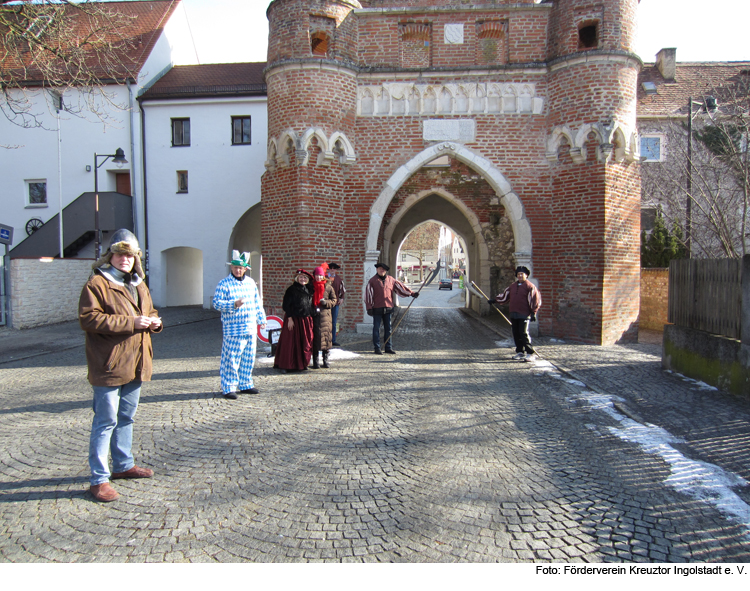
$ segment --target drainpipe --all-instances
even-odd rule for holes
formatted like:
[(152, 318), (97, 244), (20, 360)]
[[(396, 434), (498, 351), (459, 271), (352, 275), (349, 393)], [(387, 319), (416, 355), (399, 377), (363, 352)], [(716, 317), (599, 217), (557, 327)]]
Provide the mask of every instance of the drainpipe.
[(137, 189), (138, 185), (136, 171), (137, 171), (135, 145), (135, 138), (133, 106), (133, 90), (130, 79), (126, 79), (126, 85), (128, 90), (129, 112), (130, 151), (132, 164), (130, 172), (131, 180), (132, 206), (132, 211), (135, 236), (139, 236), (138, 227), (138, 204)]
[(61, 125), (60, 110), (56, 110), (57, 116), (57, 145), (58, 167), (58, 181), (59, 203), (59, 218), (58, 222), (59, 228), (59, 255), (60, 259), (64, 259), (64, 246), (63, 223), (63, 200), (62, 177), (62, 153), (61, 144), (62, 140), (61, 133)]
[(149, 279), (149, 237), (148, 208), (147, 204), (148, 194), (147, 186), (146, 131), (145, 109), (143, 101), (139, 99), (141, 119), (141, 142), (142, 148), (141, 152), (142, 164), (142, 169), (144, 178), (143, 183), (143, 200), (144, 222), (144, 237), (143, 248), (145, 261), (143, 261), (146, 284), (148, 285)]

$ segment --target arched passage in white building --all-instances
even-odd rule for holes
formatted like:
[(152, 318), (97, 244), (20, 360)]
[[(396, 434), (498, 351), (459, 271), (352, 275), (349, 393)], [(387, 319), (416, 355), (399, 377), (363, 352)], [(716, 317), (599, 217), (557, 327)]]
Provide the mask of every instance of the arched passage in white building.
[(162, 261), (163, 267), (166, 271), (166, 307), (193, 305), (203, 305), (203, 254), (201, 250), (189, 247), (176, 247), (162, 251)]
[(256, 282), (260, 288), (262, 277), (262, 265), (261, 254), (262, 250), (261, 231), (261, 205), (258, 203), (246, 211), (240, 218), (234, 228), (228, 244), (227, 255), (227, 260), (230, 260), (232, 250), (237, 250), (241, 252), (249, 252), (251, 255), (251, 270), (249, 274)]

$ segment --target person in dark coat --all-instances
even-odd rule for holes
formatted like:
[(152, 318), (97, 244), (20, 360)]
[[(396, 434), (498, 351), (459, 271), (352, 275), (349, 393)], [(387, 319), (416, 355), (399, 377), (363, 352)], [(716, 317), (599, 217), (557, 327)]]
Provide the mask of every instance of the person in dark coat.
[(337, 301), (336, 305), (331, 309), (332, 323), (332, 344), (335, 348), (340, 346), (336, 339), (337, 333), (337, 320), (340, 307), (344, 301), (346, 290), (342, 278), (339, 274), (341, 267), (332, 261), (329, 265), (329, 274)]
[(293, 283), (285, 292), (282, 306), (285, 313), (282, 327), (276, 349), (274, 367), (283, 371), (289, 370), (294, 371), (306, 370), (311, 359), (313, 346), (313, 318), (316, 308), (313, 301), (314, 295), (312, 284), (313, 278), (311, 274), (303, 269), (298, 269)]
[(529, 281), (530, 270), (524, 266), (516, 267), (517, 280), (496, 297), (487, 299), (489, 304), (504, 304), (508, 303), (513, 336), (516, 348), (516, 352), (512, 359), (520, 361), (531, 361), (536, 358), (536, 354), (531, 345), (531, 338), (528, 332), (529, 321), (536, 321), (536, 314), (541, 306), (541, 294), (534, 284)]
[(317, 309), (317, 313), (314, 319), (313, 369), (320, 369), (319, 352), (322, 351), (322, 368), (329, 368), (329, 353), (333, 343), (332, 334), (332, 316), (331, 311), (337, 302), (331, 280), (326, 277), (327, 263), (316, 268), (313, 273), (314, 283), (314, 299)]
[(410, 296), (417, 299), (419, 293), (411, 290), (401, 282), (388, 275), (389, 267), (383, 263), (376, 263), (377, 274), (369, 280), (365, 292), (365, 305), (368, 315), (373, 316), (373, 337), (374, 353), (378, 355), (382, 354), (380, 343), (380, 326), (382, 322), (384, 328), (385, 352), (391, 354), (395, 354), (391, 337), (391, 315), (395, 306), (393, 299), (393, 292), (403, 297)]

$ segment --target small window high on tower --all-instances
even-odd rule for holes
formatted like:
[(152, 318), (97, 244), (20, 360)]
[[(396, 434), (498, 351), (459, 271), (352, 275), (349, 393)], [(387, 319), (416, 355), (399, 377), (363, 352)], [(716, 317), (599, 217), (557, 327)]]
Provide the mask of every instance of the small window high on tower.
[(598, 27), (599, 23), (596, 21), (584, 21), (579, 27), (579, 32), (578, 50), (583, 50), (594, 49), (598, 47)]

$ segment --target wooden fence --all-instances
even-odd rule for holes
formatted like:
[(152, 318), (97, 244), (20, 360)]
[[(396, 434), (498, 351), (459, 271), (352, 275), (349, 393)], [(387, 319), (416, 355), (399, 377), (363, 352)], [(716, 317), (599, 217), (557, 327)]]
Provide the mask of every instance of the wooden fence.
[(743, 261), (739, 259), (684, 259), (671, 261), (669, 271), (669, 288), (668, 321), (674, 324), (736, 339), (741, 339), (742, 327), (742, 269)]

